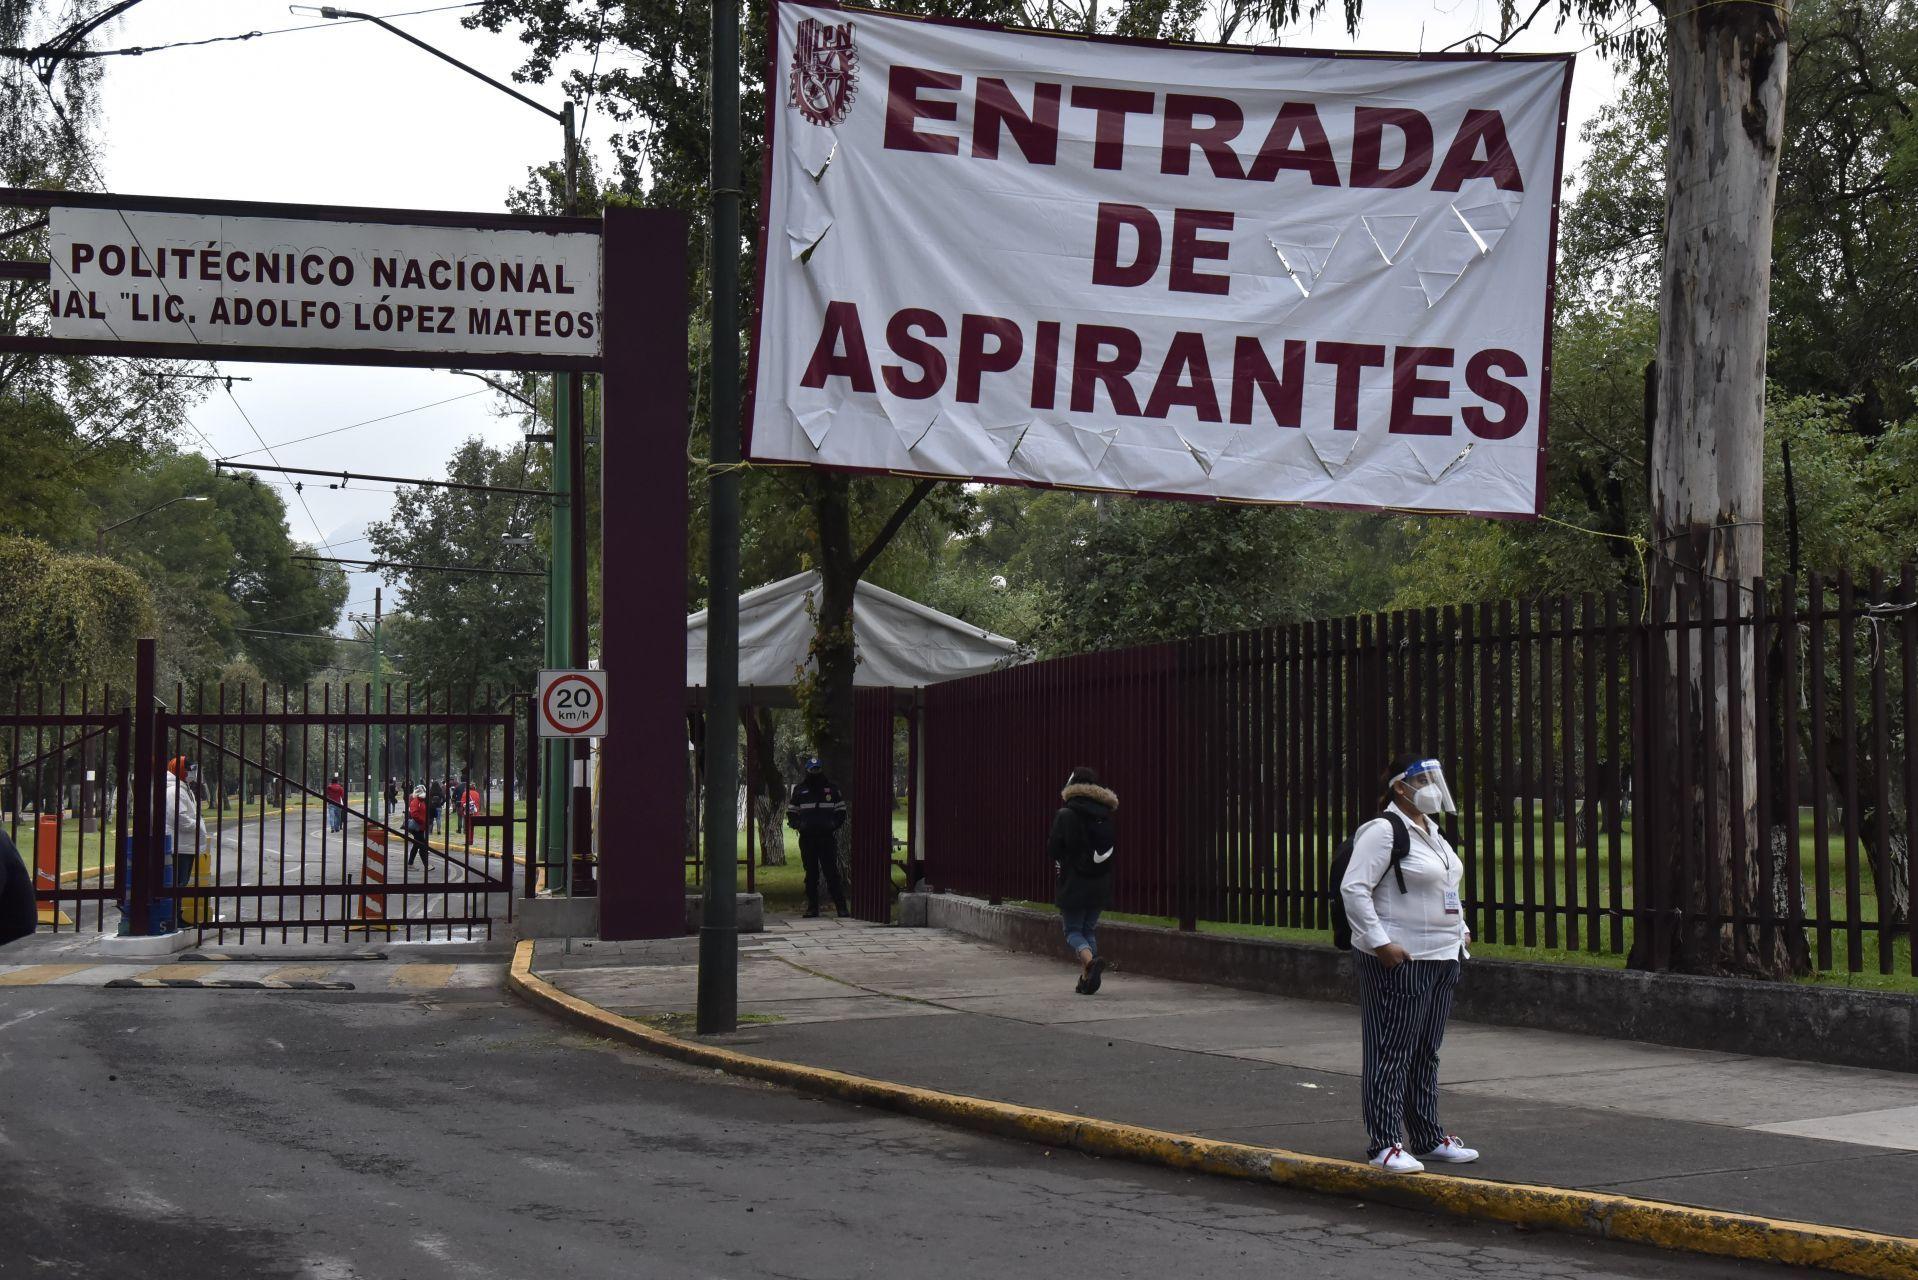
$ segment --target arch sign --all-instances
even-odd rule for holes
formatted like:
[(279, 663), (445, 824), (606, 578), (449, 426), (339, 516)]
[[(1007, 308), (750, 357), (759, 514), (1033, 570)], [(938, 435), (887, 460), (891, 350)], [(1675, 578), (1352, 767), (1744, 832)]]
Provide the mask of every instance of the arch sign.
[(315, 362), (593, 370), (602, 356), (602, 228), (600, 220), (268, 204), (64, 192), (35, 193), (48, 215), (44, 349), (84, 353)]
[(1572, 55), (1419, 54), (1193, 46), (1051, 34), (788, 0), (770, 4), (767, 172), (747, 456), (768, 462), (1169, 496), (1529, 517), (1542, 510), (1555, 242)]
[(541, 738), (582, 738), (603, 737), (606, 733), (606, 671), (594, 670), (544, 670), (540, 672), (538, 692), (538, 731)]

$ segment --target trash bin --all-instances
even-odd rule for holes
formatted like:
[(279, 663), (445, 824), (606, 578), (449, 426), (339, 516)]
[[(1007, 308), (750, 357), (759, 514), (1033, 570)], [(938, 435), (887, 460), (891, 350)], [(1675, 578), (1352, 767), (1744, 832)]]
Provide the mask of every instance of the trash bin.
[[(148, 928), (144, 931), (150, 935), (172, 932), (176, 928), (174, 919), (175, 901), (171, 895), (156, 891), (149, 903)], [(161, 835), (162, 853), (160, 861), (161, 881), (156, 890), (170, 889), (175, 885), (174, 863), (171, 833)], [(133, 932), (132, 925), (131, 884), (124, 889), (120, 902), (121, 918), (118, 930), (119, 936), (128, 936)], [(123, 846), (124, 858), (130, 868), (133, 858), (132, 837), (128, 836)]]

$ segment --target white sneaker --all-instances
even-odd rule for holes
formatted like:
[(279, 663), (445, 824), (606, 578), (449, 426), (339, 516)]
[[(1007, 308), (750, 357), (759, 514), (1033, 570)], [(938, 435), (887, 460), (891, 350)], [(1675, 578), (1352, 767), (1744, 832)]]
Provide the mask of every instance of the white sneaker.
[(1447, 1135), (1439, 1146), (1431, 1151), (1422, 1154), (1421, 1158), (1425, 1160), (1448, 1163), (1469, 1163), (1477, 1160), (1480, 1154), (1477, 1150), (1464, 1146), (1456, 1135)]
[(1404, 1151), (1400, 1146), (1395, 1145), (1382, 1150), (1370, 1158), (1368, 1163), (1387, 1172), (1406, 1174), (1421, 1172), (1425, 1169), (1422, 1163)]

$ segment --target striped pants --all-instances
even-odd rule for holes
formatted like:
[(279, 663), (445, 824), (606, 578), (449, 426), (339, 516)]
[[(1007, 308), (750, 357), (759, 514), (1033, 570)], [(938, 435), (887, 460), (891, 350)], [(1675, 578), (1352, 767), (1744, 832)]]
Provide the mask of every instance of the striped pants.
[(1438, 1120), (1438, 1079), (1439, 1051), (1461, 969), (1459, 960), (1411, 960), (1390, 969), (1369, 953), (1356, 953), (1360, 985), (1363, 1038), (1363, 1117), (1368, 1137), (1368, 1157), (1397, 1144), (1416, 1155), (1436, 1148), (1445, 1138)]

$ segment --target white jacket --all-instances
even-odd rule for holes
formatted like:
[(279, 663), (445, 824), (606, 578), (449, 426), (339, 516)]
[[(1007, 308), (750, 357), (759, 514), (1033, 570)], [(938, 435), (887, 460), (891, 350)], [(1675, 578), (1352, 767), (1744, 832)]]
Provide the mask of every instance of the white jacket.
[(1353, 849), (1341, 890), (1355, 948), (1372, 954), (1390, 942), (1401, 946), (1413, 960), (1450, 960), (1464, 957), (1469, 937), (1459, 896), (1464, 867), (1434, 822), (1428, 820), (1425, 831), (1414, 821), (1400, 814), (1409, 834), (1409, 849), (1400, 863), (1407, 891), (1402, 895), (1389, 867), (1393, 831), (1383, 815), (1361, 827), (1354, 837)]
[(196, 792), (169, 771), (163, 774), (162, 833), (172, 838), (174, 851), (181, 854), (199, 851), (203, 829), (199, 814), (199, 806)]

